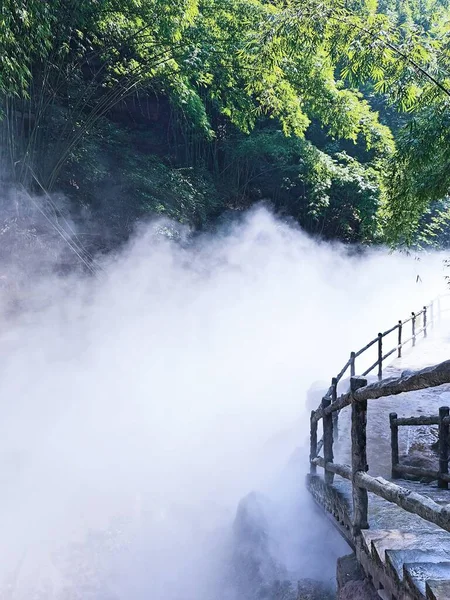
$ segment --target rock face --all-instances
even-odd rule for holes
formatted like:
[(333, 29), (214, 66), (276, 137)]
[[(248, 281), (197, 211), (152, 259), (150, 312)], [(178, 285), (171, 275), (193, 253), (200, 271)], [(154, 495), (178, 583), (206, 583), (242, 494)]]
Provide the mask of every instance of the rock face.
[(374, 588), (366, 579), (364, 574), (356, 558), (355, 554), (350, 554), (339, 559), (337, 565), (338, 600), (379, 600), (379, 597)]
[(380, 598), (370, 583), (366, 581), (350, 581), (339, 591), (337, 600), (378, 600)]
[(336, 597), (328, 588), (321, 583), (310, 579), (304, 579), (294, 582), (285, 568), (276, 559), (276, 549), (271, 538), (270, 529), (270, 524), (275, 508), (267, 497), (260, 493), (252, 492), (239, 503), (233, 527), (233, 543), (232, 576), (238, 588), (238, 596), (240, 600), (332, 600)]
[(268, 520), (271, 508), (268, 499), (262, 494), (252, 492), (242, 499), (238, 506), (233, 528), (233, 568), (236, 580), (243, 593), (248, 597), (252, 597), (254, 590), (259, 589), (264, 583), (282, 579), (284, 574), (272, 557), (269, 546), (269, 529)]

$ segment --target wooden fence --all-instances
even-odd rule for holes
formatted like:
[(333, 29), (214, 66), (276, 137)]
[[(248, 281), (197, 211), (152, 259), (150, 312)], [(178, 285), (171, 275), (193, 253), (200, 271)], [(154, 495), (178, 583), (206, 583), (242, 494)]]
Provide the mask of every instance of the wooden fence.
[[(356, 372), (356, 359), (365, 353), (376, 344), (377, 346), (377, 360), (361, 374), (362, 378), (366, 376), (376, 369), (378, 377), (381, 381), (383, 373), (383, 362), (392, 355), (397, 352), (397, 357), (401, 359), (403, 347), (410, 343), (414, 347), (422, 333), (424, 338), (426, 338), (429, 330), (440, 317), (442, 312), (441, 303), (441, 298), (444, 296), (439, 296), (430, 303), (417, 312), (412, 312), (410, 316), (403, 320), (399, 320), (394, 326), (383, 332), (378, 333), (377, 337), (373, 339), (357, 352), (351, 352), (348, 360), (336, 377), (332, 378), (330, 387), (324, 397), (333, 402), (337, 399), (337, 387), (340, 380), (349, 372), (351, 377), (355, 376)], [(384, 339), (396, 330), (398, 333), (396, 345), (387, 351), (384, 348)], [(410, 327), (410, 333), (406, 334), (407, 328)]]
[[(353, 511), (352, 536), (358, 535), (361, 529), (368, 528), (368, 495), (369, 491), (437, 525), (450, 532), (450, 505), (442, 506), (428, 498), (379, 477), (375, 478), (368, 474), (366, 446), (367, 402), (378, 398), (450, 383), (450, 361), (396, 378), (381, 380), (383, 361), (396, 351), (401, 357), (401, 349), (410, 341), (414, 346), (418, 337), (422, 332), (425, 338), (428, 330), (440, 313), (440, 298), (410, 317), (378, 336), (358, 352), (352, 352), (349, 360), (338, 375), (332, 379), (332, 385), (324, 396), (320, 407), (311, 413), (310, 428), (310, 478), (315, 478), (318, 465), (325, 470), (325, 484), (332, 484), (336, 474), (352, 482)], [(347, 406), (351, 406), (351, 465), (334, 463), (333, 447), (338, 411)], [(448, 434), (450, 422), (448, 407), (441, 407), (439, 417), (427, 417), (428, 421), (439, 425), (440, 462), (439, 472), (433, 473), (443, 487), (447, 487), (450, 478), (448, 474)], [(393, 471), (397, 474), (406, 473), (406, 467), (399, 465), (398, 448), (398, 426), (419, 424), (418, 418), (400, 419), (392, 414), (391, 422)], [(378, 342), (378, 359), (361, 377), (355, 377), (355, 359)], [(350, 368), (350, 391), (337, 398), (337, 384)], [(383, 354), (383, 338), (398, 329), (398, 344), (392, 349)], [(365, 376), (377, 367), (379, 381), (369, 385)], [(318, 422), (323, 420), (323, 439), (318, 442)], [(404, 340), (404, 327), (411, 322), (411, 336)], [(323, 446), (323, 457), (318, 456)], [(421, 321), (418, 328), (418, 320), (421, 316)]]
[[(332, 484), (336, 474), (352, 482), (353, 512), (352, 535), (356, 536), (363, 529), (368, 528), (368, 491), (396, 504), (408, 512), (414, 513), (450, 532), (450, 505), (441, 506), (425, 496), (412, 492), (406, 488), (399, 486), (380, 477), (373, 477), (367, 474), (366, 434), (367, 422), (367, 401), (383, 397), (450, 383), (450, 361), (446, 361), (436, 366), (427, 368), (398, 378), (392, 378), (369, 385), (366, 379), (359, 377), (352, 377), (350, 392), (341, 396), (334, 404), (322, 406), (311, 414), (310, 460), (310, 476), (316, 476), (317, 465), (325, 470), (325, 483)], [(351, 406), (351, 465), (339, 464), (333, 462), (333, 413), (347, 406)], [(324, 457), (318, 457), (317, 424), (323, 419), (324, 437)], [(441, 480), (450, 481), (448, 474), (440, 473)], [(449, 424), (445, 418), (446, 427)]]
[[(381, 333), (358, 351), (350, 353), (350, 357), (336, 377), (332, 378), (331, 385), (322, 400), (322, 406), (327, 406), (337, 401), (338, 384), (349, 371), (351, 377), (355, 376), (356, 370), (356, 360), (377, 343), (377, 360), (361, 374), (362, 378), (368, 375), (377, 367), (378, 380), (382, 380), (383, 370), (383, 362), (397, 352), (397, 357), (401, 359), (403, 347), (410, 343), (414, 348), (422, 333), (425, 339), (430, 328), (434, 327), (436, 321), (440, 319), (443, 311), (441, 303), (442, 294), (417, 312), (412, 312), (408, 318), (398, 321), (396, 325)], [(384, 338), (397, 330), (397, 344), (384, 353)], [(334, 412), (333, 416), (334, 432), (337, 437), (338, 430), (338, 412)], [(406, 329), (410, 325), (410, 337), (404, 337)], [(319, 452), (325, 439), (325, 437), (319, 443)]]
[[(423, 416), (404, 418), (398, 418), (397, 413), (390, 413), (389, 417), (391, 434), (391, 446), (392, 478), (394, 479), (404, 475), (427, 478), (438, 480), (438, 486), (443, 489), (448, 489), (448, 483), (450, 482), (448, 458), (449, 454), (450, 408), (444, 406), (439, 409), (439, 415), (435, 416)], [(438, 425), (439, 469), (438, 471), (405, 465), (400, 465), (399, 456), (398, 429), (402, 426), (430, 426), (433, 425)]]

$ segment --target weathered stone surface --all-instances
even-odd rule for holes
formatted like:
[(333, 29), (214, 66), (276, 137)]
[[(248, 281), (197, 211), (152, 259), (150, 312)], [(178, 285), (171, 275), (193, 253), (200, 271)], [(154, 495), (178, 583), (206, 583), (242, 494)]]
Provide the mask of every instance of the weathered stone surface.
[[(438, 436), (438, 432), (437, 427), (423, 426), (413, 427), (411, 432), (412, 442), (409, 446), (407, 453), (400, 456), (400, 464), (436, 472), (439, 470), (439, 463), (437, 451), (436, 440)], [(425, 482), (433, 481), (433, 477), (426, 477), (418, 478), (411, 475), (406, 475), (405, 478), (410, 479), (418, 479)]]
[(295, 585), (289, 581), (276, 581), (271, 584), (262, 587), (255, 596), (260, 600), (335, 600), (335, 594), (322, 584), (314, 580), (306, 579), (302, 579)]
[(233, 561), (236, 580), (244, 595), (250, 594), (266, 582), (284, 579), (283, 574), (271, 556), (269, 545), (269, 535), (268, 514), (270, 510), (270, 502), (264, 495), (256, 492), (251, 492), (239, 503), (233, 527)]
[(429, 580), (426, 584), (426, 591), (427, 597), (431, 600), (448, 600), (450, 597), (450, 582), (448, 582)]
[[(409, 466), (416, 467), (436, 472), (439, 470), (439, 464), (436, 455), (432, 450), (430, 446), (425, 446), (418, 443), (411, 448), (408, 454), (400, 457), (400, 463)], [(425, 482), (429, 482), (433, 481), (434, 477), (421, 477), (420, 480)], [(403, 475), (404, 478), (409, 479), (414, 479), (414, 477), (410, 475)]]
[[(274, 535), (273, 522), (279, 506), (275, 504), (264, 494), (253, 492), (242, 499), (238, 507), (233, 527), (232, 580), (236, 583), (239, 600), (335, 600), (335, 594), (330, 583), (325, 584), (312, 578), (301, 578), (301, 570), (296, 574), (290, 573), (278, 557), (280, 552)], [(322, 551), (326, 552), (326, 542)]]
[(430, 580), (437, 581), (450, 581), (450, 562), (438, 562), (424, 563), (416, 562), (411, 564), (405, 563), (403, 567), (404, 580), (406, 581), (408, 588), (413, 590), (418, 589), (425, 597), (426, 589), (426, 582)]
[(338, 600), (371, 600), (375, 598), (379, 599), (372, 585), (367, 580), (362, 570), (354, 553), (340, 558), (337, 563), (337, 568)]
[(314, 580), (305, 579), (298, 582), (298, 584), (296, 600), (334, 600), (335, 594), (329, 590), (326, 586)]
[(360, 581), (364, 580), (364, 574), (357, 560), (356, 555), (353, 553), (339, 558), (337, 562), (336, 577), (338, 590), (342, 589), (348, 581)]
[(338, 595), (337, 600), (380, 600), (379, 596), (373, 587), (369, 582), (365, 580), (366, 581), (350, 581), (339, 591)]

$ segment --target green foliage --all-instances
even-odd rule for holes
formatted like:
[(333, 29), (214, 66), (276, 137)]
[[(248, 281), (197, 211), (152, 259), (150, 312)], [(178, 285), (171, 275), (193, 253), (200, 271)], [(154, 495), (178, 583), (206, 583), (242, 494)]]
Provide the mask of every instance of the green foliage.
[(381, 197), (380, 175), (373, 167), (364, 165), (344, 152), (337, 152), (330, 155), (320, 150), (308, 141), (293, 137), (286, 140), (282, 132), (265, 128), (249, 137), (233, 139), (228, 143), (227, 159), (231, 173), (225, 173), (228, 187), (232, 182), (234, 197), (240, 201), (240, 206), (245, 207), (256, 201), (266, 200), (281, 214), (292, 216), (310, 232), (333, 238), (337, 237), (346, 241), (372, 241), (378, 237), (376, 217)]
[(450, 186), (450, 112), (449, 101), (443, 101), (419, 111), (410, 124), (401, 131), (398, 141), (398, 151), (391, 165), (389, 176), (391, 191), (384, 213), (387, 220), (387, 231), (390, 239), (410, 243), (414, 241), (420, 219), (431, 203), (447, 196)]
[(437, 202), (433, 202), (421, 218), (415, 235), (414, 244), (422, 248), (430, 248), (437, 249), (450, 247), (450, 205), (449, 198), (447, 197), (442, 200)]
[(54, 20), (50, 4), (37, 0), (2, 0), (0, 7), (0, 93), (5, 93), (17, 95), (26, 94), (31, 78), (31, 73), (34, 61), (41, 59), (46, 56), (50, 49), (51, 43), (51, 31)]
[(98, 121), (88, 137), (74, 149), (61, 174), (61, 188), (96, 220), (102, 218), (104, 227), (118, 242), (133, 231), (137, 220), (151, 216), (166, 217), (199, 228), (205, 225), (219, 203), (218, 193), (205, 169), (170, 165), (162, 158), (144, 151), (148, 130), (120, 127), (104, 119)]
[[(409, 111), (413, 115), (407, 127), (397, 137), (398, 149), (391, 157), (385, 180), (386, 198), (383, 214), (388, 240), (411, 243), (424, 212), (430, 204), (446, 196), (450, 190), (448, 106), (450, 98), (450, 15), (448, 2), (433, 0), (425, 3), (413, 0), (409, 2), (395, 2), (391, 0), (342, 3), (338, 0), (319, 1), (287, 0), (283, 5), (283, 9), (268, 25), (262, 37), (264, 50), (259, 59), (262, 63), (271, 60), (273, 68), (285, 69), (287, 53), (294, 56), (300, 46), (305, 54), (317, 60), (318, 49), (326, 56), (334, 77), (338, 74), (342, 80), (352, 87), (367, 83), (377, 94), (385, 94), (398, 111)], [(350, 119), (349, 129), (345, 131), (346, 121), (343, 115), (355, 116), (356, 123), (362, 123), (360, 106), (355, 102), (355, 109), (345, 112), (345, 101), (352, 100), (350, 90), (342, 89), (341, 104), (334, 102), (337, 119), (333, 113), (331, 122), (327, 122), (327, 113), (319, 103), (317, 117), (330, 127), (330, 132), (343, 137), (351, 137), (351, 130), (356, 131), (354, 122)], [(380, 128), (370, 111), (367, 121)], [(316, 98), (313, 94), (312, 106), (317, 109)], [(322, 94), (318, 99), (327, 101), (327, 94)]]
[[(114, 169), (116, 207), (124, 197), (115, 221), (126, 220), (124, 215), (163, 214), (199, 227), (227, 208), (242, 209), (256, 201), (267, 200), (282, 214), (292, 216), (310, 231), (350, 241), (368, 242), (380, 239), (382, 225), (391, 240), (411, 242), (427, 208), (446, 197), (449, 190), (450, 14), (447, 0), (249, 0), (26, 0), (4, 0), (0, 9), (0, 107), (7, 122), (1, 133), (12, 172), (25, 185), (38, 179), (46, 189), (62, 188), (83, 206), (93, 206), (95, 195)], [(144, 132), (122, 116), (129, 98), (136, 100), (160, 97), (167, 107), (156, 128), (148, 119), (140, 124), (159, 138), (158, 151), (142, 151)], [(408, 111), (406, 130), (399, 112)], [(381, 123), (375, 103), (388, 125)], [(113, 123), (119, 113), (123, 123)]]

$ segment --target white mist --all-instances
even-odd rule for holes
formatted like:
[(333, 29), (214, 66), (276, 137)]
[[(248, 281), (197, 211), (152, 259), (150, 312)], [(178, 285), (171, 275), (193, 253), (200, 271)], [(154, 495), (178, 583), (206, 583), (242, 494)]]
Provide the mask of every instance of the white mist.
[[(103, 260), (103, 273), (98, 279), (53, 278), (34, 283), (24, 311), (17, 319), (1, 316), (0, 411), (0, 583), (9, 579), (10, 598), (29, 600), (38, 588), (45, 598), (102, 598), (167, 600), (221, 598), (217, 587), (224, 550), (239, 499), (253, 489), (276, 490), (275, 497), (291, 504), (287, 514), (295, 518), (298, 490), (304, 474), (278, 476), (296, 448), (308, 440), (310, 407), (306, 406), (306, 392), (314, 381), (327, 379), (341, 368), (349, 353), (431, 298), (443, 287), (442, 258), (426, 255), (419, 262), (410, 257), (375, 250), (351, 256), (342, 245), (315, 242), (300, 231), (278, 221), (260, 209), (226, 232), (180, 245), (155, 234), (155, 224), (142, 229), (118, 256)], [(287, 540), (277, 540), (280, 557), (292, 571), (297, 563), (312, 577), (306, 497), (293, 543), (289, 542), (289, 522), (280, 523)], [(66, 550), (72, 544), (81, 544), (75, 552)]]

